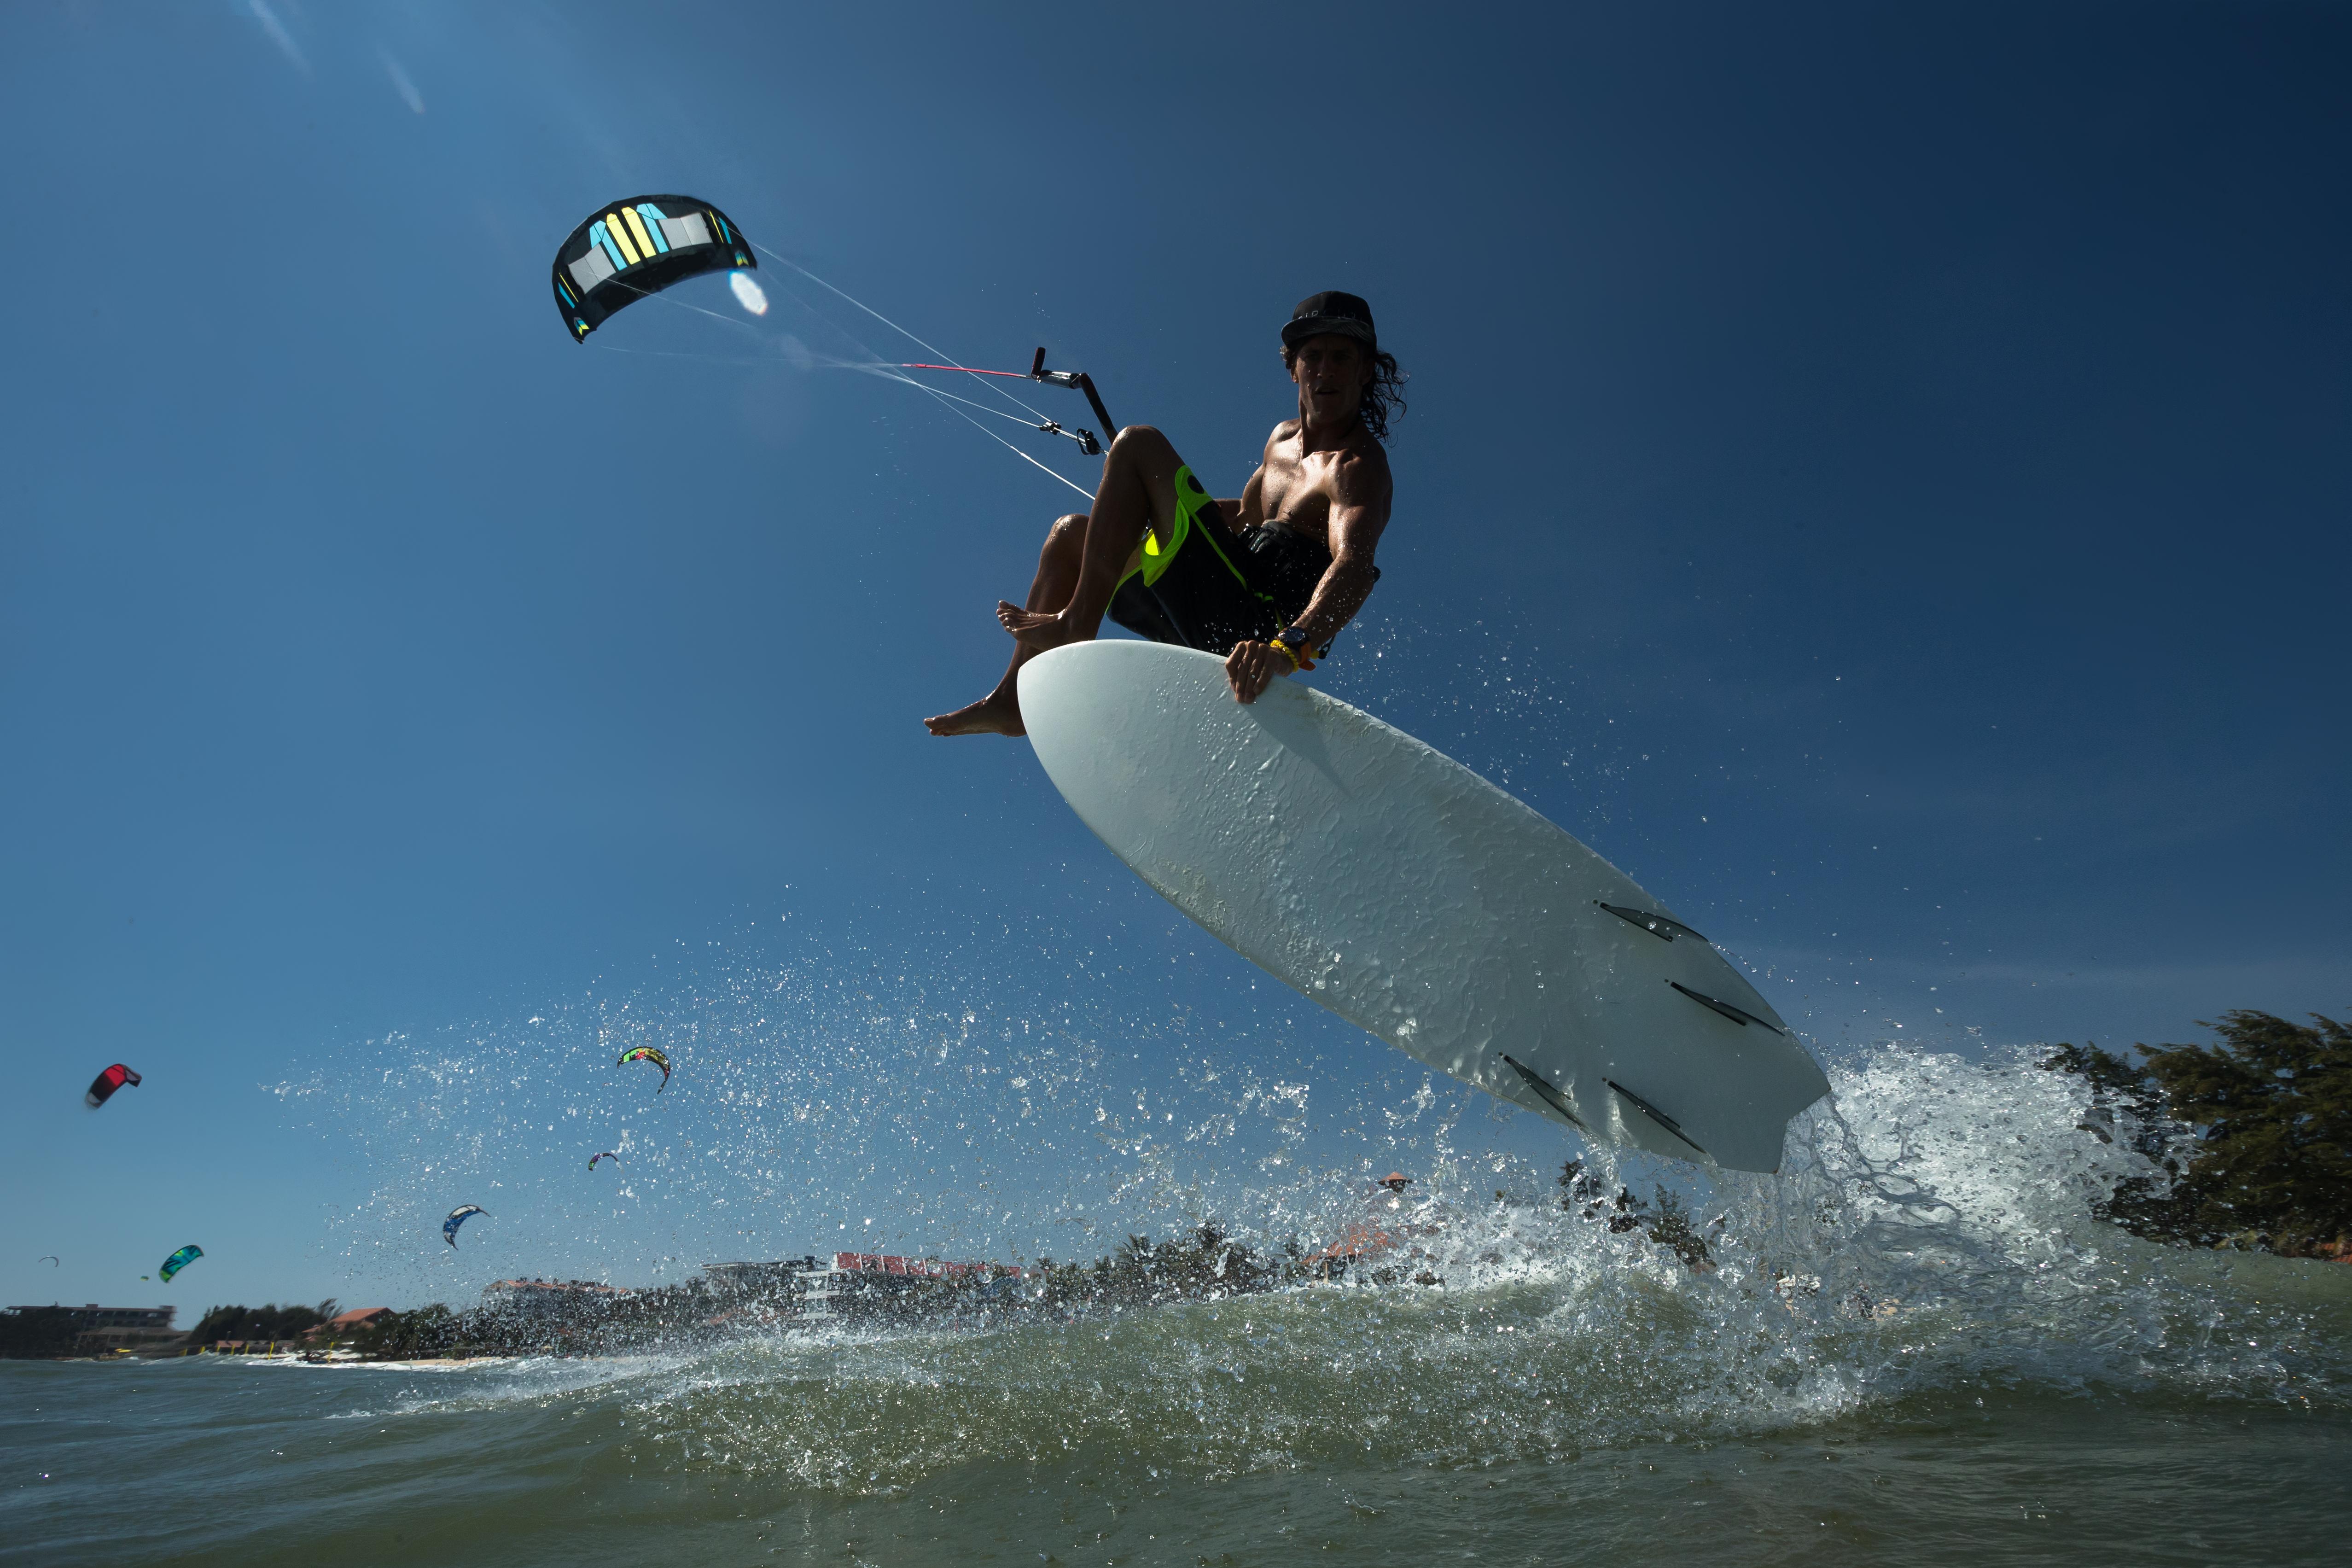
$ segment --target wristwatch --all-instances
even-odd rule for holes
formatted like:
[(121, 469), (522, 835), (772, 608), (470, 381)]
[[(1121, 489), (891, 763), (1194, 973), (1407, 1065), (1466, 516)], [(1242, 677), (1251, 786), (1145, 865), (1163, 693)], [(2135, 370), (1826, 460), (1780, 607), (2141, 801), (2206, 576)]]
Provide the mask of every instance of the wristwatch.
[(1282, 649), (1292, 661), (1296, 669), (1307, 670), (1315, 668), (1310, 656), (1313, 650), (1311, 638), (1300, 628), (1293, 626), (1275, 635), (1271, 641), (1273, 645)]

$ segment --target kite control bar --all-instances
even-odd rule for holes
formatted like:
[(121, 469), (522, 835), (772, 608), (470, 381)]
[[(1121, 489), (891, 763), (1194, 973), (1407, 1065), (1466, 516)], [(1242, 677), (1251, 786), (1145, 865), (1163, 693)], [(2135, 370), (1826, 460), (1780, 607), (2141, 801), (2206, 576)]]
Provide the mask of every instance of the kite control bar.
[[(1088, 374), (1085, 373), (1049, 372), (1045, 369), (1045, 347), (1040, 346), (1036, 351), (1030, 374), (1031, 378), (1045, 384), (1080, 390), (1086, 395), (1094, 413), (1109, 437), (1115, 437), (1119, 428), (1111, 419)], [(1090, 432), (1080, 431), (1082, 449), (1093, 456), (1100, 451)]]
[[(1049, 384), (1083, 391), (1104, 429), (1115, 437), (1118, 427), (1113, 423), (1089, 376), (1086, 373), (1047, 372), (1044, 367), (1045, 348), (1038, 347), (1030, 372), (1024, 376), (1020, 373), (982, 369), (968, 366), (907, 363), (897, 367), (906, 370), (951, 371), (962, 374), (1015, 379), (1032, 379)], [(1062, 436), (1076, 442), (1086, 455), (1102, 455), (1103, 448), (1095, 433), (1085, 429), (1070, 430), (1052, 419), (1034, 427), (1041, 433)]]

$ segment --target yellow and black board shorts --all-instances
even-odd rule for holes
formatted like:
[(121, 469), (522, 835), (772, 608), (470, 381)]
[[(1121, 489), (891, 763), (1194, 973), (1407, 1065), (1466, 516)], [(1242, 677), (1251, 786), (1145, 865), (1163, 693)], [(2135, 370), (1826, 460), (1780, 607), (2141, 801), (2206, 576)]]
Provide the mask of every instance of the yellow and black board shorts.
[(1176, 512), (1166, 541), (1148, 532), (1140, 564), (1119, 584), (1108, 609), (1111, 620), (1148, 639), (1193, 647), (1223, 658), (1241, 640), (1265, 641), (1302, 615), (1332, 560), (1320, 544), (1287, 528), (1261, 527), (1237, 537), (1226, 527), (1221, 510), (1189, 467), (1180, 467), (1175, 475)]

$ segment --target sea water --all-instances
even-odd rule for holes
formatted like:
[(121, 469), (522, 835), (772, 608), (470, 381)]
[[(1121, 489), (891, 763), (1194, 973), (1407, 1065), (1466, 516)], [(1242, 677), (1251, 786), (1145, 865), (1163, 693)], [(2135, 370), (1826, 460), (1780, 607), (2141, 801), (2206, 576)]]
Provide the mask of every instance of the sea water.
[(1442, 1286), (1326, 1286), (993, 1326), (787, 1328), (635, 1356), (317, 1367), (206, 1358), (132, 1365), (0, 1363), (0, 1560), (35, 1563), (1871, 1563), (2342, 1562), (2341, 1512), (2352, 1485), (2352, 1268), (2146, 1245), (2095, 1219), (2092, 1205), (2137, 1157), (2084, 1125), (2082, 1086), (2016, 1052), (1969, 1058), (1887, 1047), (1838, 1067), (1835, 1100), (1799, 1121), (1781, 1175), (1724, 1178), (1696, 1212), (1718, 1266), (1697, 1273), (1637, 1232), (1614, 1233), (1546, 1196), (1436, 1183), (1399, 1217)]

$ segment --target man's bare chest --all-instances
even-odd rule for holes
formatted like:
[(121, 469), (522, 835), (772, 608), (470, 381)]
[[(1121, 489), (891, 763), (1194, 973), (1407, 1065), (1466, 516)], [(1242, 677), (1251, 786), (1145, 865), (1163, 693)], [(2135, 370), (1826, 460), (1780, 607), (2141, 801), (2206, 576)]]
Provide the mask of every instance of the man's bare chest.
[(1263, 493), (1263, 512), (1268, 521), (1318, 539), (1327, 532), (1332, 508), (1330, 476), (1320, 464), (1311, 468), (1293, 462), (1268, 466)]

